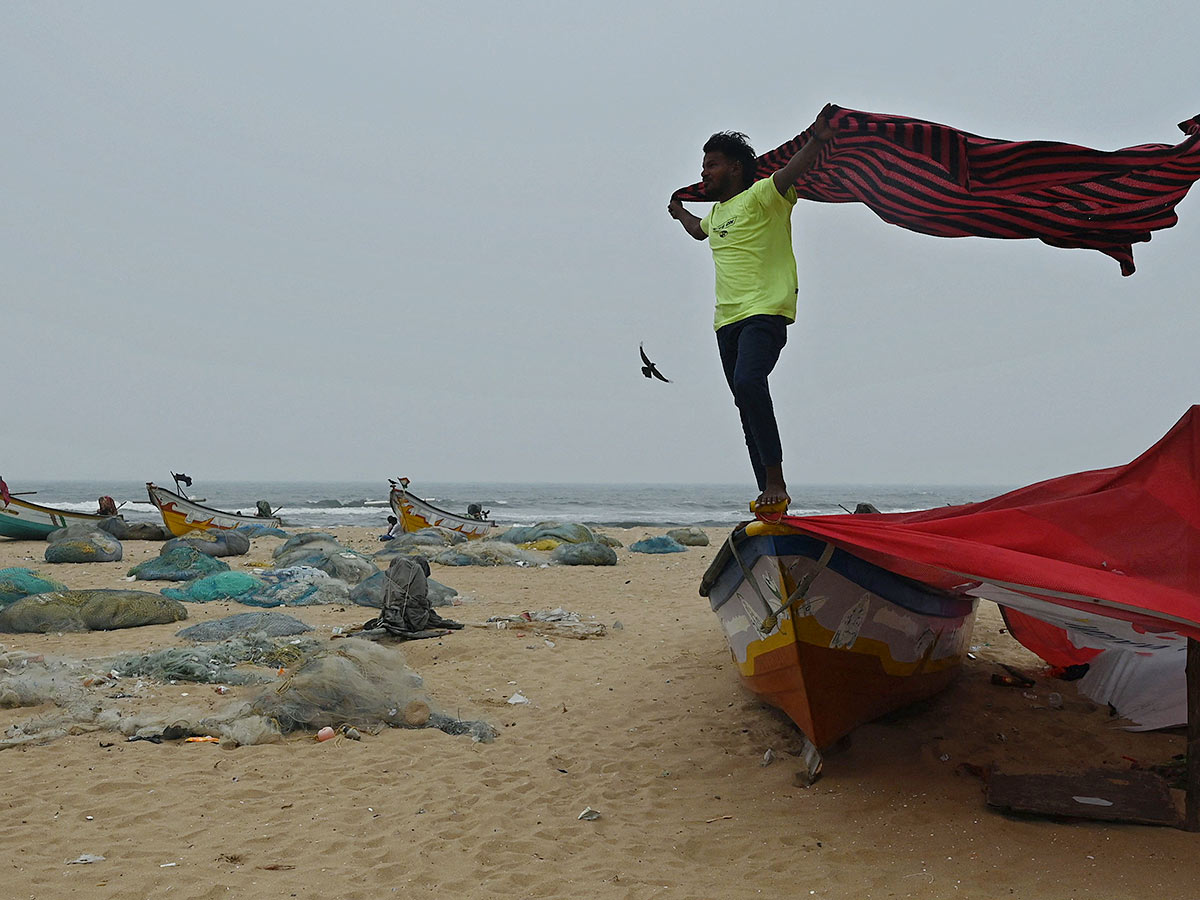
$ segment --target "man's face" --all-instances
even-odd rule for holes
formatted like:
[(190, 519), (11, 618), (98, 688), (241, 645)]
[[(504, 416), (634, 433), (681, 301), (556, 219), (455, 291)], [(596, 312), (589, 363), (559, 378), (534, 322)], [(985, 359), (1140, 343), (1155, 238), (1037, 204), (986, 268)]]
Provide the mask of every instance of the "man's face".
[(702, 164), (701, 177), (706, 193), (711, 197), (720, 197), (739, 192), (742, 187), (742, 177), (741, 164), (733, 162), (723, 152), (711, 151), (704, 154)]

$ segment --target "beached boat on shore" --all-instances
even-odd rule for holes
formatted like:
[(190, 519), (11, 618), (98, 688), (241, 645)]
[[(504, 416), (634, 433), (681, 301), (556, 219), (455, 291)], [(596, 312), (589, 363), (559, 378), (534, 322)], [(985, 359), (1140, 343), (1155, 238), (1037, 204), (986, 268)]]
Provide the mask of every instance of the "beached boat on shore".
[(150, 500), (159, 510), (165, 526), (172, 534), (179, 536), (198, 530), (230, 530), (246, 525), (259, 525), (276, 528), (283, 527), (279, 517), (232, 513), (204, 506), (179, 494), (151, 483), (146, 484)]
[(408, 479), (391, 480), (390, 505), (405, 532), (416, 532), (429, 527), (440, 527), (461, 533), (469, 539), (485, 538), (496, 526), (495, 522), (484, 517), (476, 518), (471, 516), (452, 513), (438, 508), (407, 491)]
[(735, 529), (708, 569), (699, 588), (717, 614), (745, 686), (790, 717), (818, 749), (825, 749), (862, 723), (938, 693), (953, 680), (967, 652), (976, 605), (976, 598), (936, 588), (893, 574), (858, 557), (788, 527), (755, 521)]
[(1194, 696), (1200, 696), (1200, 676), (1187, 661), (1200, 640), (1200, 408), (1194, 405), (1160, 440), (1128, 464), (1054, 477), (986, 500), (919, 511), (844, 515), (777, 516), (737, 528), (700, 587), (721, 620), (742, 675), (751, 688), (785, 710), (819, 747), (858, 723), (941, 689), (962, 656), (974, 597), (999, 604), (1010, 635), (1060, 673), (1069, 672), (1079, 692), (1145, 729), (1195, 725)]
[(96, 524), (108, 517), (99, 515), (63, 510), (31, 503), (12, 495), (7, 505), (0, 506), (0, 536), (18, 539), (43, 540), (52, 532), (72, 524)]

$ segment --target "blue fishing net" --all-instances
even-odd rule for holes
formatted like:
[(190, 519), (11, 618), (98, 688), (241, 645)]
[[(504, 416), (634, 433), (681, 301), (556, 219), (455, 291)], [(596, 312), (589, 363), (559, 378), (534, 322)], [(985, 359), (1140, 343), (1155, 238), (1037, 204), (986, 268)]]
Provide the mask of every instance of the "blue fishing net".
[(153, 580), (186, 581), (221, 572), (229, 571), (229, 565), (222, 560), (210, 557), (190, 547), (177, 547), (131, 568), (128, 573), (139, 580)]
[(30, 569), (16, 567), (0, 569), (0, 609), (23, 597), (35, 594), (68, 589), (65, 585), (52, 579), (43, 578)]
[(259, 577), (266, 585), (254, 593), (240, 596), (237, 601), (246, 605), (261, 607), (320, 605), (349, 602), (349, 585), (320, 569), (307, 566), (292, 566), (264, 571)]
[(254, 593), (266, 587), (266, 582), (248, 573), (233, 571), (226, 571), (203, 577), (187, 583), (183, 588), (166, 588), (161, 591), (163, 595), (182, 601), (203, 603), (218, 600), (239, 600), (244, 596)]
[(628, 547), (631, 552), (654, 554), (684, 552), (687, 548), (671, 537), (663, 535), (638, 540)]

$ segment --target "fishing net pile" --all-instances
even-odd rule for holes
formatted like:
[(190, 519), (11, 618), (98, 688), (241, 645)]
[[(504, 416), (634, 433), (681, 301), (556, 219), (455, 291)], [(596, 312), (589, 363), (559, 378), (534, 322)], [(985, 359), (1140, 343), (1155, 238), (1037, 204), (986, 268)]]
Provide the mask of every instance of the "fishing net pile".
[(706, 532), (698, 526), (687, 526), (669, 530), (665, 535), (686, 546), (709, 546), (710, 540)]
[(235, 530), (214, 530), (205, 531), (193, 531), (181, 537), (173, 538), (165, 543), (162, 552), (166, 552), (181, 546), (197, 550), (206, 555), (216, 557), (243, 555), (249, 552), (251, 544), (250, 536)]
[(324, 570), (306, 565), (292, 565), (288, 567), (263, 571), (258, 576), (265, 586), (254, 593), (238, 596), (238, 602), (256, 607), (301, 606), (343, 603), (348, 601), (350, 588), (346, 581), (332, 576)]
[[(168, 648), (150, 653), (121, 654), (111, 661), (107, 670), (115, 677), (142, 677), (164, 682), (186, 682), (239, 685), (270, 681), (270, 670), (295, 664), (317, 649), (316, 643), (310, 640), (295, 639), (292, 643), (277, 641), (261, 633), (250, 633), (242, 636), (231, 637), (214, 644), (180, 648)], [(262, 671), (234, 668), (243, 663), (266, 668)]]
[[(425, 691), (422, 678), (407, 666), (399, 649), (353, 638), (334, 642), (318, 642), (305, 638), (271, 638), (255, 632), (208, 646), (185, 648), (92, 661), (58, 660), (0, 651), (0, 704), (11, 707), (52, 705), (51, 709), (7, 729), (0, 737), (0, 749), (52, 740), (65, 735), (99, 731), (117, 732), (132, 740), (162, 741), (197, 736), (217, 737), (227, 747), (276, 742), (295, 732), (311, 733), (325, 726), (376, 734), (386, 727), (431, 727), (484, 742), (493, 740), (497, 732), (485, 722), (458, 719), (437, 711)], [(214, 712), (164, 703), (153, 683), (167, 681), (248, 685), (249, 695)], [(160, 698), (154, 709), (143, 708), (152, 698)]]
[(402, 654), (393, 647), (384, 647), (368, 641), (349, 639), (328, 650), (312, 655), (279, 685), (265, 689), (249, 701), (253, 712), (273, 720), (284, 733), (300, 730), (314, 731), (323, 727), (349, 725), (372, 732), (384, 726), (437, 727), (471, 735), (478, 740), (488, 741), (495, 737), (494, 729), (482, 722), (460, 722), (432, 711), (423, 688), (423, 679), (406, 665)]
[(633, 543), (628, 547), (631, 552), (650, 554), (660, 554), (680, 552), (685, 552), (687, 547), (668, 535), (659, 535), (641, 539)]
[(341, 544), (330, 534), (318, 532), (308, 532), (291, 537), (274, 551), (275, 566), (279, 569), (296, 566), (306, 566), (319, 569), (334, 577), (352, 585), (359, 583), (379, 571), (378, 566), (367, 557)]
[(37, 706), (48, 702), (57, 705), (66, 705), (83, 696), (83, 688), (81, 684), (81, 666), (58, 662), (47, 662), (45, 655), (18, 650), (8, 650), (0, 644), (0, 708), (15, 708)]
[(50, 563), (79, 563), (120, 561), (123, 557), (123, 547), (120, 541), (109, 533), (91, 524), (85, 525), (72, 525), (52, 531), (47, 537), (48, 545), (44, 553), (44, 559)]
[(184, 628), (177, 633), (177, 637), (196, 642), (213, 642), (226, 640), (238, 636), (257, 633), (270, 637), (291, 636), (312, 631), (312, 628), (300, 620), (286, 614), (269, 611), (257, 611), (235, 614)]
[(586, 525), (574, 523), (541, 522), (531, 526), (519, 526), (511, 528), (493, 540), (474, 541), (433, 552), (428, 547), (413, 547), (408, 551), (427, 556), (435, 563), (448, 566), (489, 566), (512, 565), (523, 567), (550, 565), (616, 565), (617, 559), (608, 539), (603, 541)]
[(497, 540), (524, 546), (528, 549), (551, 550), (563, 543), (588, 543), (597, 541), (596, 535), (586, 525), (574, 523), (561, 523), (550, 521), (544, 521), (531, 526), (517, 526), (509, 529), (498, 536)]
[(415, 532), (403, 532), (386, 542), (383, 548), (372, 555), (374, 559), (386, 562), (397, 556), (412, 554), (416, 548), (438, 548), (434, 550), (425, 549), (422, 553), (437, 553), (442, 548), (465, 543), (469, 540), (464, 534), (443, 527), (431, 526)]
[(350, 587), (346, 582), (332, 577), (322, 570), (307, 566), (291, 566), (286, 568), (263, 571), (256, 575), (238, 571), (221, 572), (190, 581), (179, 587), (162, 589), (163, 595), (183, 602), (204, 603), (221, 600), (231, 600), (253, 607), (302, 606), (325, 604), (346, 603), (350, 596)]
[(161, 524), (142, 522), (126, 522), (121, 516), (112, 516), (99, 521), (96, 526), (122, 541), (132, 540), (147, 541), (167, 541), (174, 535)]
[(67, 590), (67, 586), (55, 580), (42, 577), (33, 570), (19, 567), (0, 569), (0, 608), (7, 606), (19, 599), (30, 595), (54, 591)]
[(14, 633), (82, 632), (93, 630), (109, 630), (153, 624), (164, 624), (188, 618), (186, 609), (176, 600), (149, 592), (111, 589), (62, 590), (23, 597), (0, 611), (0, 631)]
[[(446, 566), (497, 566), (512, 565), (525, 567), (548, 564), (548, 554), (533, 550), (523, 549), (513, 544), (499, 540), (476, 540), (457, 546), (447, 548), (430, 557), (431, 561)], [(414, 548), (414, 551), (420, 551), (428, 548)]]
[(560, 565), (583, 565), (604, 566), (617, 565), (618, 559), (615, 550), (597, 541), (578, 543), (563, 543), (554, 548), (550, 555), (550, 562)]
[(289, 536), (287, 532), (279, 528), (264, 525), (256, 523), (249, 523), (238, 526), (235, 530), (251, 538), (267, 536), (280, 537), (285, 538)]
[(181, 601), (202, 603), (220, 600), (239, 600), (245, 596), (251, 595), (265, 588), (266, 584), (263, 580), (245, 572), (230, 571), (218, 573), (193, 580), (178, 588), (163, 588), (162, 595)]
[(132, 567), (127, 574), (138, 580), (188, 581), (197, 578), (230, 570), (229, 565), (222, 560), (209, 556), (189, 546), (177, 546), (169, 550), (165, 550), (157, 557), (152, 558)]

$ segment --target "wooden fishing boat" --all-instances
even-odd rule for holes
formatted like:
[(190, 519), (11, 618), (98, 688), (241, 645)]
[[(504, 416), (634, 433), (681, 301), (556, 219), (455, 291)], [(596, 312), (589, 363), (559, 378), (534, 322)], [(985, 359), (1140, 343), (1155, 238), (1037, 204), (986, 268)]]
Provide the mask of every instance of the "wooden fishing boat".
[(405, 532), (415, 532), (430, 527), (441, 527), (461, 533), (469, 539), (485, 538), (497, 525), (490, 519), (452, 513), (438, 508), (407, 491), (408, 479), (403, 479), (391, 481), (390, 505)]
[(174, 535), (181, 536), (191, 531), (202, 530), (230, 530), (246, 525), (259, 525), (276, 528), (283, 527), (280, 518), (255, 515), (245, 515), (223, 511), (204, 506), (179, 494), (148, 482), (146, 486), (151, 502), (158, 508), (166, 528)]
[(58, 509), (32, 503), (12, 495), (7, 505), (0, 505), (0, 536), (18, 539), (44, 540), (51, 532), (68, 525), (81, 523), (96, 524), (108, 517)]
[(956, 675), (968, 648), (976, 603), (975, 598), (934, 587), (896, 575), (825, 542), (780, 525), (757, 521), (736, 528), (703, 577), (699, 593), (708, 597), (724, 631), (745, 686), (790, 717), (818, 749), (826, 748), (861, 724), (942, 691)]

